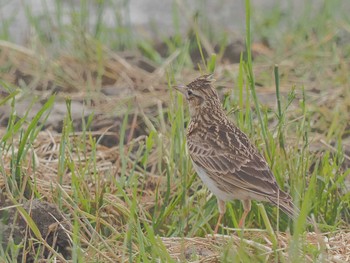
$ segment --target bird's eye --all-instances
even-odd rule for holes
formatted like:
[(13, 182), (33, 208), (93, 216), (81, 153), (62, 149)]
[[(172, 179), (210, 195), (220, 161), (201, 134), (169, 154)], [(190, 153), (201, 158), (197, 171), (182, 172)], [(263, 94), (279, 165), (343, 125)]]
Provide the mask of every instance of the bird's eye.
[(192, 94), (194, 93), (190, 90), (187, 91), (188, 96), (194, 95)]

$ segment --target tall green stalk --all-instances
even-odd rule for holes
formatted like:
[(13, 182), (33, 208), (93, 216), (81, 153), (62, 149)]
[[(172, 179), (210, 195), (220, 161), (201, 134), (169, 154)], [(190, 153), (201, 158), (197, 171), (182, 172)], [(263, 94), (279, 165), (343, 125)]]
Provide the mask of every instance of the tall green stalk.
[(278, 129), (279, 143), (285, 154), (285, 143), (283, 131), (284, 119), (281, 106), (280, 92), (279, 75), (278, 66), (277, 63), (274, 67), (275, 84), (276, 88), (276, 94), (278, 113)]
[(245, 2), (246, 10), (246, 40), (247, 58), (247, 62), (246, 67), (248, 76), (250, 90), (253, 98), (260, 125), (261, 125), (262, 133), (265, 142), (267, 154), (268, 154), (269, 159), (271, 159), (271, 152), (269, 146), (268, 140), (267, 129), (266, 125), (263, 120), (259, 105), (259, 103), (256, 92), (255, 87), (255, 81), (252, 66), (251, 42), (250, 18), (251, 11), (250, 4), (250, 0), (246, 0)]

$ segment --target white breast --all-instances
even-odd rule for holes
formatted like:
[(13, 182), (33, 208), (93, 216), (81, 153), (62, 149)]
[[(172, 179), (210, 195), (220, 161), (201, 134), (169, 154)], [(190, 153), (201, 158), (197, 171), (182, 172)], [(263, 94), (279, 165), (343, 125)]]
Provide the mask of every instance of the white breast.
[(192, 162), (195, 169), (195, 170), (203, 182), (213, 194), (223, 201), (229, 201), (235, 199), (232, 193), (227, 193), (221, 190), (217, 187), (217, 183), (207, 175), (204, 169), (199, 167), (193, 162)]

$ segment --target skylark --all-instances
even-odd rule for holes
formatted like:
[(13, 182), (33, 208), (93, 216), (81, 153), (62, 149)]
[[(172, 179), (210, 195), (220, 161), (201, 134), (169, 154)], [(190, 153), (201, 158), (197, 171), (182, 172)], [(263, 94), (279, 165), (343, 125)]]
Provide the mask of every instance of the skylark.
[(225, 202), (235, 199), (242, 200), (244, 211), (241, 219), (238, 226), (243, 228), (246, 217), (251, 209), (251, 200), (263, 201), (267, 201), (276, 205), (290, 217), (295, 219), (298, 214), (298, 209), (293, 205), (291, 196), (280, 189), (265, 159), (258, 151), (245, 134), (228, 119), (222, 107), (217, 93), (215, 89), (212, 85), (212, 80), (211, 75), (203, 75), (187, 85), (182, 85), (174, 87), (184, 95), (188, 102), (190, 115), (191, 119), (189, 125), (187, 133), (187, 145), (193, 165), (197, 173), (204, 183), (217, 198), (218, 206), (220, 214), (214, 232), (216, 234), (226, 209)]

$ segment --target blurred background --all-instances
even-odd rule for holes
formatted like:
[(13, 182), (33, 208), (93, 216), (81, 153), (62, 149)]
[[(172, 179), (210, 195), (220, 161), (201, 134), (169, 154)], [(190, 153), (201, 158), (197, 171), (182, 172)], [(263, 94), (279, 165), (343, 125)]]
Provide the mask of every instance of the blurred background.
[[(39, 1), (33, 0), (23, 1), (19, 0), (9, 1), (2, 0), (1, 5), (1, 37), (17, 44), (25, 44), (36, 34), (38, 30), (48, 38), (57, 38), (61, 26), (68, 27), (75, 23), (80, 23), (89, 34), (102, 34), (105, 38), (108, 33), (131, 34), (131, 38), (147, 37), (159, 40), (163, 37), (171, 36), (179, 32), (184, 33), (191, 28), (193, 16), (198, 15), (201, 20), (201, 27), (217, 31), (218, 35), (225, 32), (232, 38), (245, 32), (245, 4), (243, 0), (237, 1), (227, 1), (223, 0), (215, 1), (187, 1), (183, 0), (165, 1), (139, 0), (127, 1), (83, 1), (67, 0), (59, 1), (51, 0)], [(277, 26), (278, 31), (287, 29), (287, 23), (289, 27), (317, 17), (326, 8), (330, 8), (329, 12), (334, 12), (337, 19), (345, 18), (349, 9), (350, 2), (337, 0), (331, 3), (320, 0), (309, 0), (305, 1), (299, 0), (292, 1), (284, 0), (251, 0), (254, 13), (252, 22), (261, 23), (255, 27), (268, 27)], [(120, 38), (115, 35), (108, 35), (111, 39)], [(282, 32), (274, 32), (277, 34)]]

